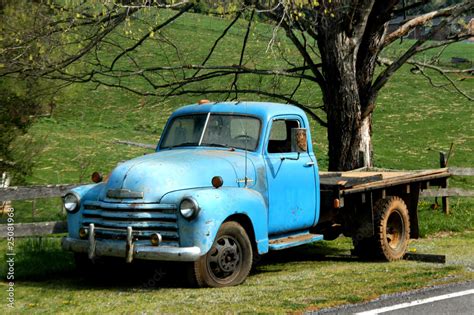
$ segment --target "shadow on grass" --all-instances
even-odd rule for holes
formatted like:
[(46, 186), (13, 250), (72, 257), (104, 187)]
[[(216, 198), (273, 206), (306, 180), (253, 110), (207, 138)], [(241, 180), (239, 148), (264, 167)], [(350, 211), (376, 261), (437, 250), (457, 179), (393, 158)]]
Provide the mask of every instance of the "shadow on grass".
[[(128, 289), (139, 290), (154, 290), (162, 288), (186, 288), (190, 287), (187, 280), (186, 264), (173, 262), (169, 263), (149, 261), (136, 261), (131, 264), (127, 264), (121, 259), (101, 259), (91, 268), (77, 270), (73, 254), (62, 250), (59, 238), (32, 238), (23, 240), (17, 245), (15, 260), (15, 280), (19, 285), (41, 287), (45, 286), (60, 287), (67, 290), (94, 289), (99, 290), (103, 289), (120, 290)], [(252, 275), (264, 273), (278, 272), (279, 268), (265, 268), (265, 266), (273, 266), (290, 262), (319, 261), (329, 261), (346, 262), (357, 260), (349, 255), (348, 249), (342, 249), (331, 243), (323, 242), (314, 244), (270, 253), (257, 258), (256, 266), (252, 271)], [(2, 279), (6, 278), (6, 264), (3, 260), (0, 272)]]
[(271, 268), (271, 271), (264, 267), (271, 266), (294, 262), (310, 262), (314, 261), (321, 262), (327, 261), (338, 262), (352, 262), (357, 261), (362, 262), (356, 257), (351, 255), (349, 250), (344, 248), (338, 247), (331, 242), (318, 242), (316, 243), (278, 251), (274, 251), (262, 256), (257, 257), (255, 260), (255, 268), (252, 269), (251, 274), (270, 273), (281, 271), (284, 268)]

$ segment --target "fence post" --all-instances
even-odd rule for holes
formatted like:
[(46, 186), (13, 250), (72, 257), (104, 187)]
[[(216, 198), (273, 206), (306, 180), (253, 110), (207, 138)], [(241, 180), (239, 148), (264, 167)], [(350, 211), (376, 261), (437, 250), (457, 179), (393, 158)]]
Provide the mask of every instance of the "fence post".
[[(449, 202), (448, 197), (442, 197), (442, 207), (443, 211), (445, 214), (449, 214)], [(443, 168), (447, 167), (447, 154), (444, 152), (440, 152), (440, 167)], [(446, 179), (446, 181), (441, 186), (441, 188), (448, 188), (448, 179)]]
[[(10, 182), (10, 178), (8, 174), (5, 172), (4, 171), (1, 175), (0, 182), (0, 188), (5, 188), (9, 187)], [(7, 212), (11, 206), (11, 201), (6, 200), (4, 201), (0, 201), (0, 213), (3, 217), (3, 214)]]

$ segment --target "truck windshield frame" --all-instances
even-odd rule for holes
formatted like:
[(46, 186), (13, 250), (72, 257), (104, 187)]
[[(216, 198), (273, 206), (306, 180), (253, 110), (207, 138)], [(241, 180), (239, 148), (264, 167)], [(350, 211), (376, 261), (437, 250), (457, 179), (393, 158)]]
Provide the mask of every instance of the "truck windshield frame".
[(159, 150), (171, 149), (181, 147), (221, 147), (233, 149), (240, 149), (255, 152), (259, 146), (261, 135), (262, 122), (259, 118), (251, 115), (244, 115), (224, 113), (205, 113), (201, 114), (195, 114), (183, 115), (174, 117), (167, 127), (163, 134), (163, 139), (160, 143)]

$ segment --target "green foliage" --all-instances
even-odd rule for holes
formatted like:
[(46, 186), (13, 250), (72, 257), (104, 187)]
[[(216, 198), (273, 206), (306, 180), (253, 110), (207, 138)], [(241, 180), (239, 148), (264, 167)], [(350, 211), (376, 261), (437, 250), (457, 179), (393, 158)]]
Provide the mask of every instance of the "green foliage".
[(25, 95), (19, 95), (4, 86), (0, 86), (0, 174), (6, 172), (13, 178), (13, 182), (19, 183), (24, 181), (26, 176), (31, 175), (32, 165), (31, 154), (38, 152), (38, 146), (30, 135), (26, 134), (33, 121), (33, 117), (38, 114), (40, 108), (36, 101)]

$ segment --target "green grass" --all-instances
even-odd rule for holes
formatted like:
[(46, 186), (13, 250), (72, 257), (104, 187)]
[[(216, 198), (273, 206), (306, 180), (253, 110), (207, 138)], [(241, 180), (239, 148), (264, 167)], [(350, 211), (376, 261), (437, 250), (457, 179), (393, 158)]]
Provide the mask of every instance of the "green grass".
[[(472, 199), (451, 198), (449, 201), (450, 203), (450, 214), (448, 215), (444, 214), (441, 209), (441, 205), (436, 209), (432, 209), (435, 204), (432, 200), (422, 200), (419, 205), (419, 225), (421, 237), (427, 237), (427, 236), (442, 232), (460, 232), (466, 230), (472, 230), (474, 226), (473, 204), (474, 200)], [(437, 201), (441, 203), (441, 199)]]
[[(131, 268), (121, 265), (111, 266), (92, 276), (83, 276), (73, 270), (72, 254), (60, 252), (58, 238), (37, 240), (19, 240), (17, 247), (15, 294), (15, 313), (43, 312), (84, 313), (108, 312), (113, 313), (143, 312), (150, 313), (226, 313), (231, 312), (262, 313), (279, 313), (296, 312), (370, 300), (380, 295), (415, 289), (428, 286), (473, 279), (473, 252), (465, 249), (474, 247), (474, 235), (472, 231), (454, 234), (447, 238), (443, 235), (414, 241), (410, 244), (410, 252), (447, 254), (447, 264), (438, 264), (407, 261), (392, 263), (358, 261), (350, 256), (351, 239), (343, 238), (333, 242), (323, 242), (270, 254), (263, 258), (242, 286), (219, 289), (193, 289), (186, 286), (181, 267), (166, 266), (162, 267), (152, 264)], [(5, 295), (6, 284), (0, 282), (0, 291)], [(5, 248), (5, 242), (0, 242), (0, 248)]]

